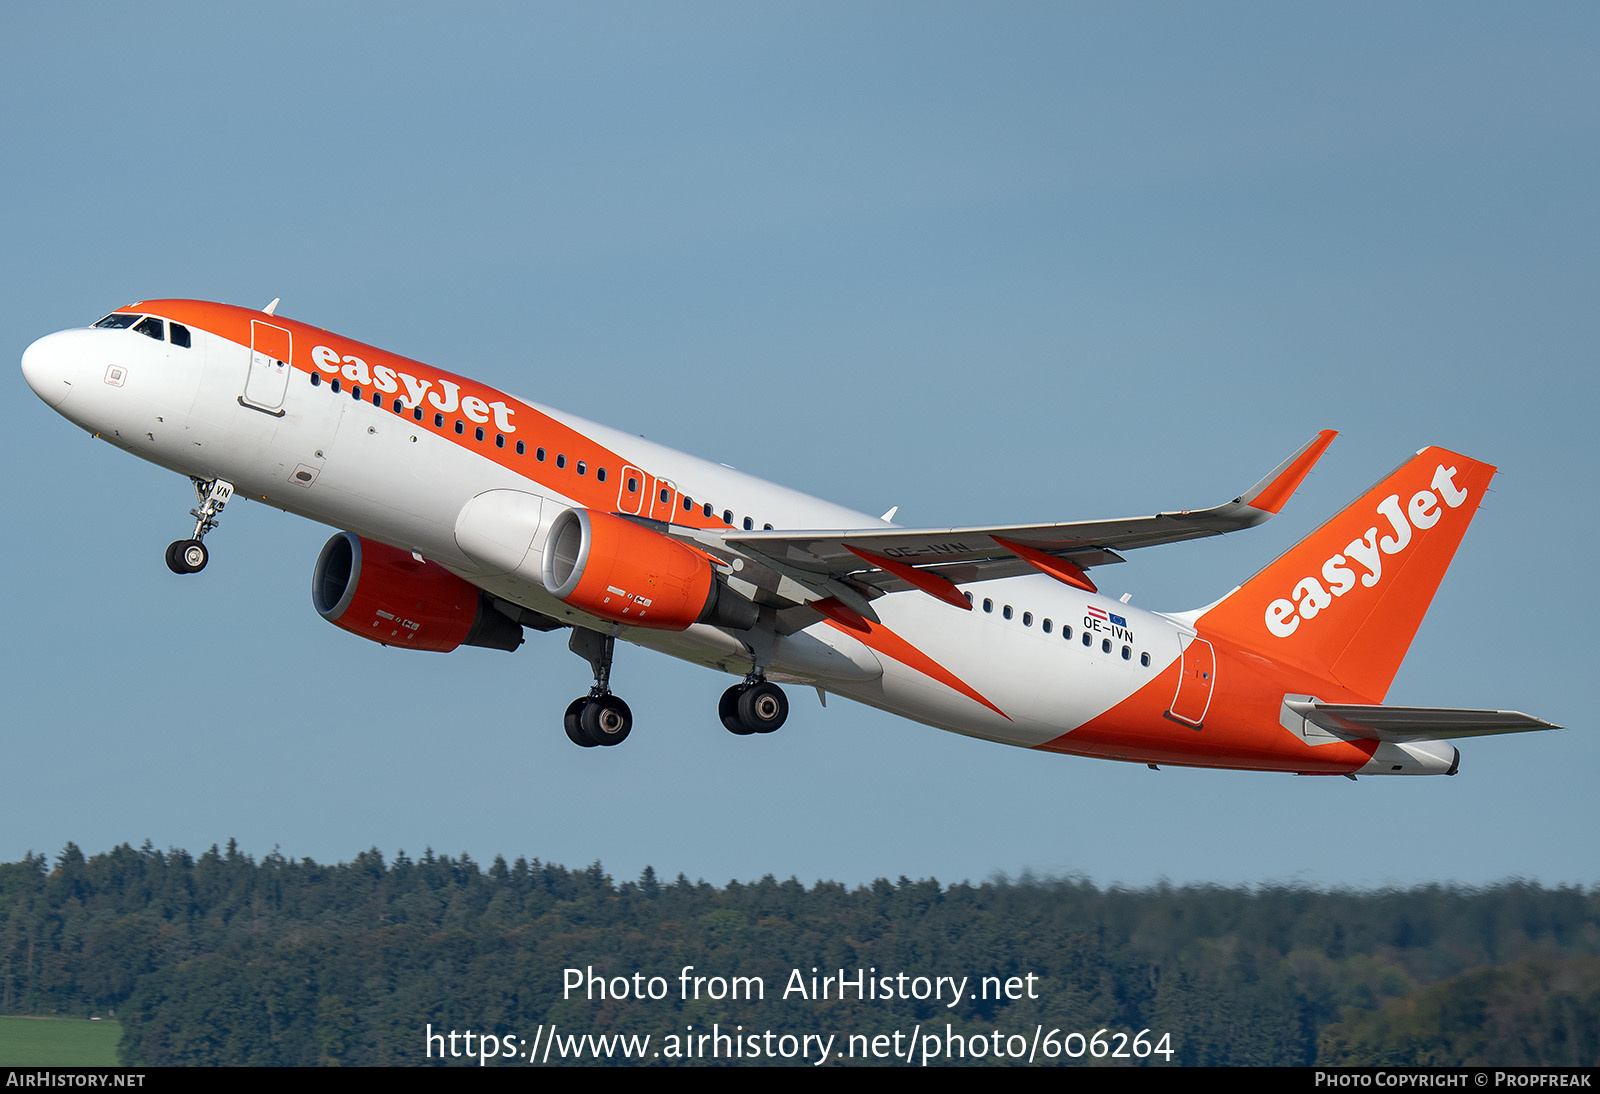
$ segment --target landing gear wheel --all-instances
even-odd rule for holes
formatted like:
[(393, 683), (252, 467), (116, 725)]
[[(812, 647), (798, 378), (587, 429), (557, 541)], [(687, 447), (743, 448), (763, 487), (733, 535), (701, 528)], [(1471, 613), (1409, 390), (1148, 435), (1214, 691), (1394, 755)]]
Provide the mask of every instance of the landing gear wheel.
[(200, 540), (191, 539), (172, 543), (167, 547), (165, 557), (169, 569), (178, 574), (196, 573), (204, 569), (208, 561), (208, 551)]
[(596, 744), (610, 746), (619, 744), (628, 737), (632, 727), (632, 715), (626, 703), (615, 695), (603, 695), (587, 701), (581, 712), (580, 721), (584, 733)]
[(747, 686), (743, 684), (737, 684), (727, 689), (719, 699), (718, 712), (719, 718), (726, 729), (737, 735), (748, 735), (754, 731), (739, 720), (738, 703)]
[(191, 476), (197, 500), (196, 508), (190, 510), (190, 515), (196, 519), (192, 538), (170, 544), (165, 555), (168, 568), (178, 574), (196, 573), (204, 569), (208, 562), (209, 552), (202, 542), (206, 534), (218, 527), (221, 512), (234, 494), (234, 486), (224, 479), (205, 480)]
[(591, 739), (584, 731), (581, 724), (581, 714), (590, 701), (585, 695), (573, 701), (566, 710), (563, 717), (563, 725), (567, 736), (573, 743), (585, 748), (595, 747), (597, 742)]
[(778, 685), (763, 680), (745, 689), (737, 698), (737, 719), (747, 727), (746, 732), (769, 733), (781, 727), (787, 718), (789, 707), (786, 695)]
[(209, 555), (208, 550), (200, 540), (191, 540), (183, 542), (177, 553), (187, 572), (194, 573), (203, 570), (208, 563)]

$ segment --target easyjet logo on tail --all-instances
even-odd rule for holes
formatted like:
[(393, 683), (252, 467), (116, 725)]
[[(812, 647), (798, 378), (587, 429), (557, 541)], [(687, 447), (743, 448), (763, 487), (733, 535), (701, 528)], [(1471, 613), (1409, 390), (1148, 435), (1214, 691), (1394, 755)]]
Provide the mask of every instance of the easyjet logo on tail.
[(1295, 633), (1302, 620), (1310, 620), (1358, 586), (1373, 588), (1383, 579), (1383, 556), (1401, 553), (1413, 542), (1413, 528), (1420, 531), (1432, 528), (1444, 513), (1441, 503), (1451, 509), (1459, 508), (1468, 498), (1468, 491), (1457, 488), (1453, 481), (1458, 468), (1437, 465), (1429, 489), (1418, 490), (1402, 508), (1399, 494), (1391, 494), (1376, 506), (1376, 513), (1387, 521), (1389, 534), (1381, 534), (1378, 524), (1324, 561), (1319, 575), (1300, 578), (1287, 598), (1274, 599), (1265, 609), (1265, 628), (1277, 638), (1286, 638)]

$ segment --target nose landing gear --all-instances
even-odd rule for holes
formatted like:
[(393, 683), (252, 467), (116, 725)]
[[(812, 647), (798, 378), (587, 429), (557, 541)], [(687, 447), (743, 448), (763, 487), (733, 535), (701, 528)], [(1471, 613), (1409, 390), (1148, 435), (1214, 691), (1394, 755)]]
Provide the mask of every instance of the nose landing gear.
[(167, 566), (176, 574), (196, 573), (205, 568), (209, 559), (209, 552), (202, 542), (205, 535), (218, 526), (221, 512), (234, 493), (234, 485), (223, 479), (206, 480), (192, 477), (198, 504), (189, 513), (197, 519), (192, 538), (173, 542), (167, 547), (165, 555)]
[(165, 558), (168, 568), (178, 574), (195, 573), (204, 568), (208, 561), (208, 551), (200, 540), (177, 540), (166, 548)]

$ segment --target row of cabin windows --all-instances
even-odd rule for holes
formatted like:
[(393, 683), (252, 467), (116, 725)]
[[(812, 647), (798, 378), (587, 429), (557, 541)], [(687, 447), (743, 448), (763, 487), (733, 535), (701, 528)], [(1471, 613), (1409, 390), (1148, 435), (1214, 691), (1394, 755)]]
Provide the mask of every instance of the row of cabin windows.
[[(720, 516), (724, 524), (730, 527), (735, 526), (733, 510), (725, 509)], [(695, 503), (691, 496), (685, 495), (681, 499), (682, 509), (686, 512), (692, 512), (695, 508)], [(701, 505), (702, 516), (710, 518), (715, 517), (716, 513), (712, 503), (706, 502)], [(742, 526), (744, 530), (754, 530), (754, 520), (748, 516), (744, 516), (742, 520)], [(670, 497), (669, 491), (663, 489), (661, 493), (661, 502), (668, 502)], [(765, 523), (762, 530), (773, 530), (773, 524)]]
[[(1040, 620), (1040, 630), (1047, 635), (1053, 632), (1054, 624), (1052, 618), (1045, 617)], [(1094, 633), (1084, 630), (1081, 634), (1081, 644), (1087, 648), (1094, 646)], [(1007, 620), (1015, 619), (1016, 614), (1012, 605), (1006, 604), (1001, 607), (1002, 617)], [(1033, 613), (1024, 610), (1020, 615), (1023, 627), (1032, 627), (1034, 622)], [(1103, 653), (1112, 654), (1114, 646), (1112, 640), (1102, 637), (1100, 645)], [(1123, 644), (1121, 648), (1121, 658), (1126, 661), (1132, 661), (1133, 653), (1131, 645)], [(1073, 634), (1073, 626), (1064, 624), (1061, 628), (1062, 640), (1071, 641)], [(982, 600), (982, 611), (993, 614), (995, 603), (990, 597)], [(1138, 661), (1142, 667), (1149, 667), (1152, 661), (1149, 652), (1140, 652)], [(969, 603), (973, 602), (972, 592), (964, 592)]]
[(141, 316), (122, 313), (113, 313), (94, 324), (94, 328), (109, 329), (130, 329), (159, 342), (168, 342), (170, 333), (170, 344), (182, 348), (192, 348), (192, 341), (189, 329), (180, 323), (172, 322), (169, 327), (161, 318), (153, 316)]
[[(556, 453), (554, 461), (557, 469), (567, 469), (569, 458), (563, 453)], [(579, 476), (586, 476), (588, 472), (588, 461), (578, 460), (572, 465)], [(640, 485), (636, 477), (630, 476), (625, 483), (629, 494), (638, 493)], [(406, 409), (403, 400), (395, 398), (392, 403), (392, 412), (402, 416)], [(382, 393), (374, 390), (370, 396), (371, 404), (380, 408), (384, 405)], [(342, 382), (338, 377), (327, 381), (332, 393), (339, 394), (342, 389)], [(596, 467), (595, 472), (596, 482), (607, 482), (608, 473), (606, 467)], [(446, 419), (442, 413), (434, 413), (433, 424), (435, 428), (445, 429)], [(728, 527), (734, 527), (734, 513), (730, 510), (724, 510), (721, 517)], [(425, 416), (423, 409), (419, 406), (410, 409), (414, 421), (422, 422)], [(458, 435), (465, 435), (466, 422), (456, 418), (453, 431)], [(506, 436), (497, 432), (494, 436), (495, 447), (504, 449), (507, 443)], [(481, 425), (474, 429), (474, 438), (480, 442), (486, 441), (487, 433)], [(694, 501), (686, 494), (682, 499), (682, 507), (686, 512), (694, 510)], [(359, 384), (350, 388), (353, 400), (363, 401), (363, 393)], [(547, 450), (538, 446), (535, 450), (535, 459), (540, 462), (547, 461)], [(671, 490), (662, 488), (659, 495), (661, 503), (671, 503)], [(526, 455), (526, 443), (518, 439), (513, 447), (518, 455)], [(311, 372), (310, 379), (311, 386), (318, 386), (324, 381), (319, 372)], [(703, 503), (703, 513), (707, 518), (716, 515), (711, 503)], [(743, 520), (744, 530), (754, 530), (754, 520), (746, 515)], [(763, 525), (764, 530), (772, 530), (774, 526), (769, 523)]]

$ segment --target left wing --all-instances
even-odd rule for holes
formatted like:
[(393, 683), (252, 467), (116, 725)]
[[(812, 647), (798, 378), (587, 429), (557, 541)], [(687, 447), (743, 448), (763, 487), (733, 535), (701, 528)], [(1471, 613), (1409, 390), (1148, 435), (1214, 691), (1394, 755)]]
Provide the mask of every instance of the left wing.
[[(872, 619), (869, 600), (885, 593), (916, 588), (963, 609), (971, 606), (954, 584), (1011, 577), (1037, 570), (1090, 592), (1097, 591), (1086, 572), (1089, 568), (1123, 561), (1120, 551), (1218, 535), (1258, 525), (1276, 514), (1329, 446), (1337, 432), (1324, 429), (1236, 499), (1207, 509), (1157, 513), (1151, 516), (1065, 523), (925, 529), (882, 528), (791, 531), (724, 531), (672, 528), (674, 534), (694, 539), (714, 554), (731, 552), (759, 565), (739, 578), (789, 605), (833, 599)], [(761, 570), (767, 570), (776, 580), (761, 580)]]

